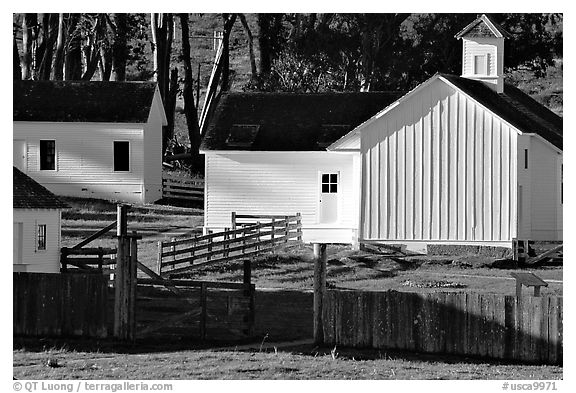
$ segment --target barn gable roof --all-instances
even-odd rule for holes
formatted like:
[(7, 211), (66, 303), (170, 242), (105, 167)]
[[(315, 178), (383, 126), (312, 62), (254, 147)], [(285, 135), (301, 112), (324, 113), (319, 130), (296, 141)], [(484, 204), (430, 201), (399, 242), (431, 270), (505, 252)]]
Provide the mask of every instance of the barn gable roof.
[(497, 93), (480, 81), (448, 74), (438, 74), (443, 78), (456, 87), (474, 99), (492, 112), (524, 133), (535, 133), (559, 149), (563, 150), (563, 119), (547, 108), (514, 86), (505, 83), (503, 93)]
[(130, 82), (70, 81), (13, 81), (13, 121), (79, 122), (142, 123), (147, 123), (156, 90), (156, 82)]
[(57, 209), (68, 208), (69, 206), (58, 198), (51, 192), (22, 172), (15, 167), (13, 167), (13, 208), (24, 209)]
[(455, 35), (455, 38), (459, 39), (466, 36), (471, 37), (486, 37), (507, 38), (511, 35), (499, 25), (486, 15), (482, 13), (482, 15), (469, 24), (463, 29)]
[(354, 138), (365, 125), (383, 116), (398, 105), (402, 105), (408, 97), (428, 87), (433, 81), (440, 79), (462, 92), (523, 133), (532, 133), (537, 134), (557, 148), (563, 150), (563, 119), (514, 86), (505, 83), (503, 93), (498, 93), (480, 81), (449, 74), (437, 74), (424, 82), (396, 101), (376, 114), (372, 118), (348, 133), (330, 146), (327, 150), (337, 150), (342, 143), (350, 138)]
[[(227, 93), (222, 96), (204, 135), (200, 151), (219, 150), (280, 151), (322, 151), (327, 146), (401, 96), (402, 92), (338, 93), (269, 93), (252, 92), (248, 93)], [(258, 126), (257, 134), (249, 137), (250, 141), (243, 146), (228, 143), (231, 131), (242, 125)]]

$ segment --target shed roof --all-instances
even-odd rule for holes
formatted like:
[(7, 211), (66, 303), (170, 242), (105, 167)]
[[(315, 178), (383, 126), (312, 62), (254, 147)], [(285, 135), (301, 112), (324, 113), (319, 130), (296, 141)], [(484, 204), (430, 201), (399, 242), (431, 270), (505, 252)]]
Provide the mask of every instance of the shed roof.
[(514, 86), (505, 83), (503, 93), (497, 93), (480, 81), (448, 74), (438, 74), (491, 111), (524, 133), (536, 133), (562, 151), (563, 148), (563, 119), (547, 108)]
[(13, 208), (24, 209), (57, 209), (68, 208), (69, 206), (56, 197), (53, 193), (48, 190), (15, 167), (13, 167)]
[[(203, 138), (200, 150), (298, 151), (320, 151), (397, 99), (404, 93), (400, 92), (335, 93), (227, 93), (222, 96)], [(252, 138), (245, 138), (249, 143), (242, 147), (228, 143), (231, 130), (249, 126), (258, 126), (258, 133)]]
[(13, 121), (81, 122), (142, 123), (146, 123), (151, 109), (156, 86), (156, 82), (136, 82), (66, 81), (13, 81)]

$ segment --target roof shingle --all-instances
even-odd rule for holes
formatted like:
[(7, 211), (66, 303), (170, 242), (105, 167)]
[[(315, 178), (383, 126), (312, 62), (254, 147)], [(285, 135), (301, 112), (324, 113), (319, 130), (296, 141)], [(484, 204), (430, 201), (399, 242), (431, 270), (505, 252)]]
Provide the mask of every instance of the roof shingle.
[(13, 208), (24, 209), (57, 209), (68, 208), (69, 206), (58, 198), (51, 192), (22, 172), (15, 167), (13, 167)]
[(96, 81), (92, 82), (78, 81), (13, 81), (13, 121), (79, 122), (147, 123), (156, 86), (156, 82), (104, 82)]
[[(402, 96), (403, 92), (337, 93), (227, 93), (222, 96), (203, 138), (200, 150), (240, 150), (263, 151), (320, 151), (397, 99)], [(250, 146), (240, 148), (226, 143), (233, 125), (247, 125), (259, 125), (258, 132)]]

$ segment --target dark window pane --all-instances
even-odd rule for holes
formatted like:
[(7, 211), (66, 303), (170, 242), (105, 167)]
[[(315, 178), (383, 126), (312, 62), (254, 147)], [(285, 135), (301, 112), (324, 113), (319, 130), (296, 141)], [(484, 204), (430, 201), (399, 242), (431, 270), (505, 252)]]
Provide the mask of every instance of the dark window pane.
[(55, 140), (40, 140), (40, 170), (55, 170)]
[(329, 174), (322, 174), (322, 183), (328, 183), (329, 181)]
[(37, 238), (38, 242), (37, 247), (38, 250), (46, 250), (46, 226), (47, 225), (43, 224), (42, 225), (38, 225), (38, 229)]
[(322, 184), (322, 192), (324, 193), (328, 193), (329, 191), (329, 185), (327, 184)]
[(130, 161), (129, 156), (129, 141), (114, 141), (114, 171), (130, 171), (129, 164)]
[(337, 174), (330, 174), (330, 182), (332, 183), (336, 183), (338, 182), (337, 178)]
[(337, 193), (337, 184), (331, 184), (330, 187), (330, 192), (333, 193)]

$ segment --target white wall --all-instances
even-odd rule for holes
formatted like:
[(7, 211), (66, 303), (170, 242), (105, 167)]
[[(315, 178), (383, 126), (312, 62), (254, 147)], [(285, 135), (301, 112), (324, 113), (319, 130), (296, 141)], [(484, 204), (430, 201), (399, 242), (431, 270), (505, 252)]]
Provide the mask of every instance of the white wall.
[[(519, 159), (518, 172), (519, 184), (524, 191), (520, 223), (522, 227), (518, 238), (533, 240), (562, 240), (562, 207), (560, 193), (561, 155), (547, 143), (535, 136), (527, 135), (522, 135), (519, 140), (518, 155)], [(528, 169), (524, 164), (524, 151), (528, 147)]]
[[(205, 229), (218, 230), (231, 226), (231, 212), (235, 211), (239, 214), (268, 214), (281, 215), (301, 213), (304, 230), (304, 242), (317, 241), (340, 243), (350, 243), (358, 221), (358, 195), (354, 188), (354, 175), (359, 168), (354, 171), (353, 154), (347, 153), (315, 152), (250, 152), (218, 154), (211, 152), (206, 154)], [(334, 224), (318, 224), (319, 182), (319, 175), (321, 171), (328, 172), (340, 171), (339, 221)]]
[[(27, 159), (24, 172), (54, 193), (59, 195), (89, 197), (123, 200), (129, 202), (143, 202), (143, 194), (144, 162), (143, 131), (144, 124), (68, 123), (14, 122), (14, 139), (26, 140)], [(130, 142), (130, 172), (113, 172), (113, 144), (115, 140)], [(39, 154), (39, 147), (41, 139), (52, 139), (56, 141), (56, 171), (40, 171)]]
[[(149, 115), (148, 122), (144, 130), (144, 202), (151, 203), (162, 198), (162, 119), (159, 106), (161, 102), (159, 98), (155, 98)], [(155, 94), (159, 94), (157, 90)]]
[(413, 95), (401, 104), (363, 129), (361, 134), (363, 202), (361, 236), (363, 240), (444, 242), (478, 244), (509, 242), (516, 234), (516, 131), (464, 95), (438, 79)]
[[(13, 264), (13, 271), (18, 272), (60, 273), (60, 233), (61, 211), (58, 209), (13, 209), (13, 223), (23, 223), (22, 250), (22, 264)], [(37, 241), (36, 236), (37, 236), (36, 227), (39, 224), (47, 224), (46, 236), (46, 250), (36, 250)]]

